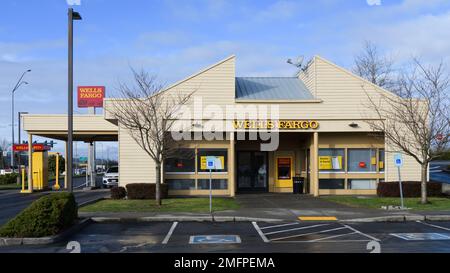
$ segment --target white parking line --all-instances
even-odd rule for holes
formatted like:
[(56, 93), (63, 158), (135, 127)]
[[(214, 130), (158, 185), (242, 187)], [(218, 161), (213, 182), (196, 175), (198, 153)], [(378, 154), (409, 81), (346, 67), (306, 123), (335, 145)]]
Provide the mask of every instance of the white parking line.
[(292, 238), (305, 236), (310, 235), (319, 234), (334, 231), (345, 229), (347, 228), (345, 227), (338, 227), (340, 228), (336, 228), (322, 231), (309, 233), (296, 235), (289, 236), (277, 238), (271, 239), (272, 241), (276, 241), (286, 239)]
[(330, 239), (332, 239), (348, 235), (357, 234), (357, 232), (352, 232), (350, 233), (342, 234), (326, 237), (313, 240), (307, 241), (310, 242), (314, 242)]
[(256, 222), (252, 222), (253, 225), (256, 230), (264, 242), (266, 243), (270, 242), (264, 234), (259, 227)]
[(162, 244), (167, 244), (169, 240), (172, 235), (172, 234), (176, 227), (178, 223), (179, 222), (173, 222), (173, 223), (169, 231), (166, 236), (162, 242)]
[(297, 221), (296, 223), (282, 224), (280, 225), (268, 226), (260, 228), (261, 230), (273, 228), (288, 226), (294, 225), (298, 225), (299, 224)]
[(450, 228), (448, 228), (440, 226), (427, 223), (425, 223), (421, 221), (417, 221), (417, 222), (427, 226), (433, 227), (444, 230), (449, 231), (450, 231)]
[(264, 234), (266, 235), (270, 235), (279, 233), (283, 233), (292, 231), (308, 229), (317, 227), (326, 226), (330, 224), (318, 224), (320, 225), (305, 226), (297, 228), (288, 229), (286, 230), (277, 231), (266, 233)]
[(360, 231), (359, 231), (352, 227), (347, 225), (342, 225), (350, 229), (359, 234), (371, 239), (372, 240), (376, 241), (380, 241), (380, 240), (370, 235), (364, 233)]

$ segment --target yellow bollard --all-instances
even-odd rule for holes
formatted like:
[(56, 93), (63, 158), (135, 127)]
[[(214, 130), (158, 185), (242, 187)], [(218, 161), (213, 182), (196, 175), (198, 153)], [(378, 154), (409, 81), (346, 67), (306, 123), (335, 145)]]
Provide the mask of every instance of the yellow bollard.
[(59, 180), (59, 153), (56, 153), (56, 163), (55, 176), (56, 180), (55, 184), (53, 188), (54, 190), (58, 190), (60, 189)]
[(22, 168), (22, 188), (21, 193), (32, 193), (27, 189), (26, 191), (25, 188), (25, 168), (26, 167)]

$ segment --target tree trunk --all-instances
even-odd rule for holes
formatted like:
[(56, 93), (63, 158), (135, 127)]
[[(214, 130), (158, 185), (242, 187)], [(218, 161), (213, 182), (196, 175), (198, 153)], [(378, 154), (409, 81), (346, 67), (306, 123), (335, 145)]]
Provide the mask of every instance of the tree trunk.
[(427, 192), (427, 175), (428, 163), (425, 163), (421, 165), (421, 204), (426, 204), (428, 203)]
[(161, 165), (160, 163), (156, 163), (156, 178), (155, 197), (156, 203), (159, 207), (160, 206), (162, 205), (161, 198), (161, 189), (160, 191), (161, 185)]

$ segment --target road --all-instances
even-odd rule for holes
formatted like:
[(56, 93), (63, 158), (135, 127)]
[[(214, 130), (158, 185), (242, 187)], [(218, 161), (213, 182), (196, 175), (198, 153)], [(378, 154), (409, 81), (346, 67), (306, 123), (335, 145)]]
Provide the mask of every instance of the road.
[[(90, 253), (127, 252), (170, 253), (319, 253), (367, 253), (378, 250), (383, 253), (408, 253), (421, 252), (434, 253), (439, 252), (450, 253), (450, 222), (413, 222), (391, 223), (369, 223), (347, 224), (336, 222), (303, 222), (302, 221), (272, 224), (265, 223), (239, 222), (212, 223), (204, 222), (162, 222), (91, 224), (64, 242), (55, 245), (43, 246), (0, 247), (0, 252), (30, 252), (59, 253), (70, 252), (66, 248), (67, 242), (75, 241), (80, 244), (81, 252)], [(205, 243), (203, 238), (199, 244), (194, 244), (192, 238), (196, 235), (238, 235), (240, 242), (231, 243), (224, 240), (220, 243)]]
[[(44, 195), (51, 193), (51, 191), (43, 192), (38, 192), (31, 194), (22, 194), (17, 190), (0, 190), (0, 225), (5, 223), (31, 204), (35, 200)], [(106, 190), (94, 190), (90, 191), (76, 190), (75, 195), (76, 200), (79, 204), (95, 199), (108, 196), (110, 191)], [(83, 183), (85, 178), (81, 177), (82, 178), (74, 178), (74, 185), (79, 185)]]

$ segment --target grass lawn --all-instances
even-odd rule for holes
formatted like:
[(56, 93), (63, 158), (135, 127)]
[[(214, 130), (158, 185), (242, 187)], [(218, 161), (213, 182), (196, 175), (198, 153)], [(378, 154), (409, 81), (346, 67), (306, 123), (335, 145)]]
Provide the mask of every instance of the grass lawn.
[[(166, 199), (162, 200), (162, 205), (159, 209), (155, 204), (155, 200), (103, 200), (93, 204), (80, 208), (80, 212), (192, 212), (205, 213), (209, 212), (209, 198), (173, 198), (171, 199)], [(213, 211), (233, 210), (239, 208), (239, 206), (233, 198), (213, 198)]]
[(13, 184), (7, 184), (3, 185), (0, 185), (0, 190), (8, 190), (17, 189), (21, 189), (21, 185)]
[[(383, 206), (400, 206), (400, 198), (389, 198), (369, 197), (359, 198), (355, 196), (327, 196), (325, 197), (321, 197), (327, 200), (338, 203), (354, 207), (358, 207), (373, 208), (379, 209)], [(420, 198), (404, 198), (404, 205), (408, 208), (415, 210), (435, 210), (437, 211), (450, 210), (450, 198), (440, 197), (429, 197), (430, 204), (424, 205), (420, 204)]]

